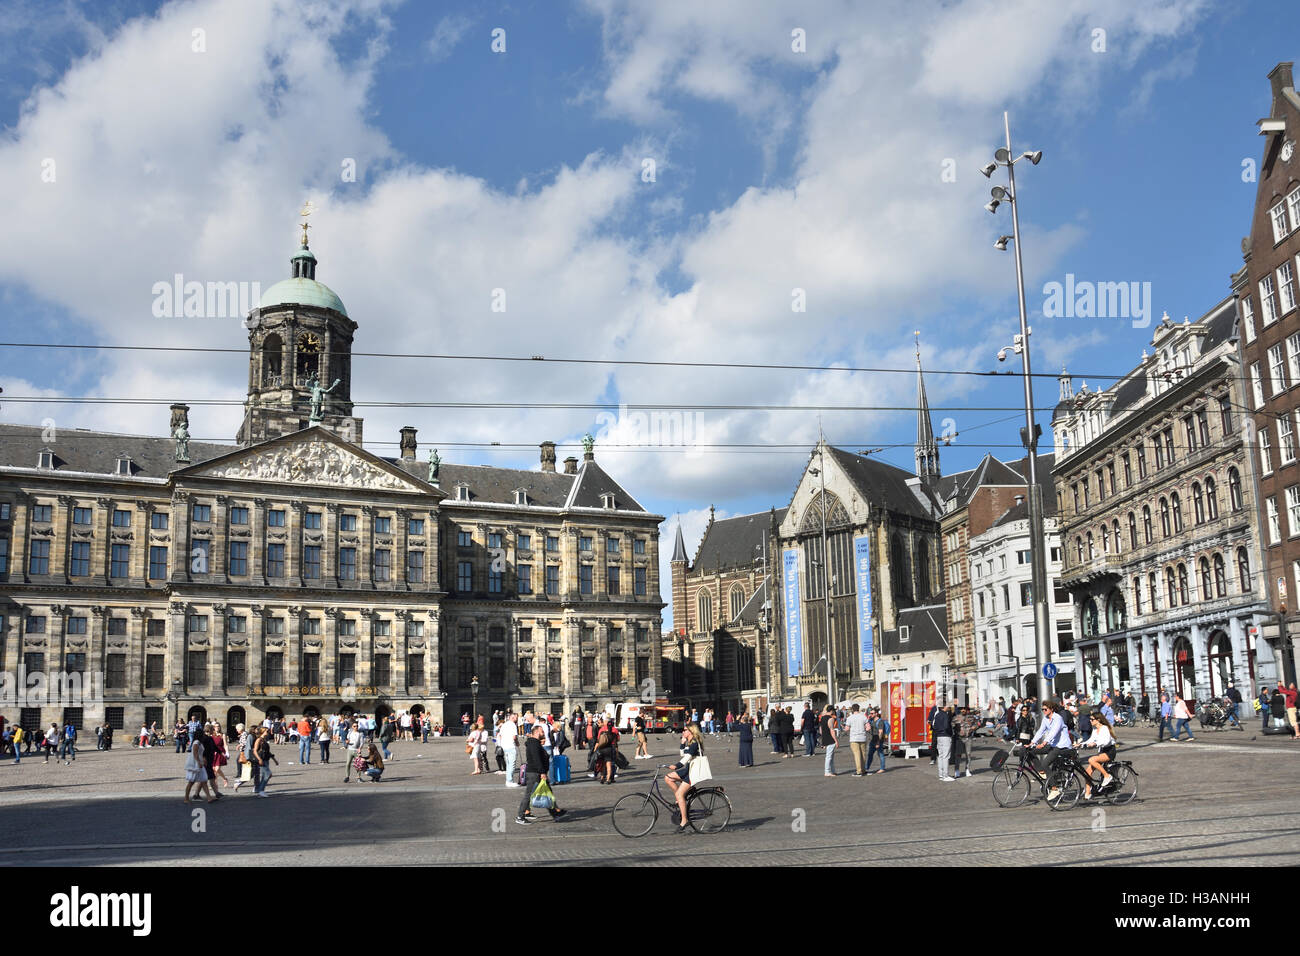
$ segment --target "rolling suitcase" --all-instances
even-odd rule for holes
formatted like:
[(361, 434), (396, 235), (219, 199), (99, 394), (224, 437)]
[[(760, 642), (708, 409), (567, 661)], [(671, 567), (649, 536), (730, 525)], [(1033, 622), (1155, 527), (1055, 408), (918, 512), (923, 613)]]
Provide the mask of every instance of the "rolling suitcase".
[(552, 784), (565, 784), (570, 782), (571, 776), (570, 762), (568, 757), (562, 754), (557, 754), (551, 757), (549, 779)]

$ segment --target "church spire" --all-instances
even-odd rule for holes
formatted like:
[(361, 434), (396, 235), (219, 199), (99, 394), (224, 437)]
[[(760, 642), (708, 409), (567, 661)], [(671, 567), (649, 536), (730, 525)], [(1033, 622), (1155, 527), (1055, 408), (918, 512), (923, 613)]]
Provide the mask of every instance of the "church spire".
[(916, 475), (924, 481), (937, 480), (940, 476), (939, 453), (933, 434), (930, 411), (925, 388), (919, 346), (919, 331), (916, 331), (916, 353), (918, 392), (917, 406), (918, 410), (917, 437), (915, 449)]
[(671, 560), (673, 562), (687, 562), (688, 560), (679, 516), (676, 532), (674, 551)]

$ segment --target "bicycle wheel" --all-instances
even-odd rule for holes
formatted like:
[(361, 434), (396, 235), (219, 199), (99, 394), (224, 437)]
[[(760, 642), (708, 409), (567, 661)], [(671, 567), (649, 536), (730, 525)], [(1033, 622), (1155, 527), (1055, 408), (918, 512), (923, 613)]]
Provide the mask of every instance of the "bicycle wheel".
[(692, 792), (687, 801), (687, 815), (690, 826), (699, 833), (720, 833), (730, 821), (732, 810), (729, 800), (721, 790), (714, 787)]
[(1053, 810), (1069, 810), (1077, 804), (1082, 794), (1082, 785), (1076, 773), (1068, 771), (1055, 771), (1047, 777), (1047, 805)]
[(616, 802), (611, 812), (614, 827), (621, 835), (631, 838), (641, 837), (649, 833), (657, 821), (659, 812), (655, 802), (648, 794), (627, 794)]
[(1030, 781), (1028, 775), (1017, 770), (1004, 768), (995, 777), (992, 784), (992, 790), (995, 801), (1002, 807), (1017, 807), (1023, 804), (1030, 794)]
[(1137, 775), (1129, 767), (1121, 766), (1115, 770), (1113, 775), (1116, 781), (1115, 785), (1108, 789), (1106, 796), (1113, 805), (1124, 805), (1135, 799), (1138, 789), (1138, 782)]

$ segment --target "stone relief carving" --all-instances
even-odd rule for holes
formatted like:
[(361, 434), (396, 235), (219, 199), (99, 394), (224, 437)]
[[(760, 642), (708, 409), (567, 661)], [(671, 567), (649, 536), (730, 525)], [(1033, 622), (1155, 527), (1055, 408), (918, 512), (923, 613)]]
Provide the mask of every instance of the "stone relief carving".
[(110, 649), (122, 649), (128, 646), (127, 642), (124, 640), (110, 640), (106, 646)]
[(241, 648), (246, 647), (249, 643), (248, 639), (243, 637), (231, 637), (228, 641), (228, 646), (235, 648)]
[(264, 451), (207, 469), (205, 475), (213, 477), (257, 480), (302, 482), (383, 490), (411, 490), (409, 484), (349, 452), (323, 440), (315, 439), (287, 447)]

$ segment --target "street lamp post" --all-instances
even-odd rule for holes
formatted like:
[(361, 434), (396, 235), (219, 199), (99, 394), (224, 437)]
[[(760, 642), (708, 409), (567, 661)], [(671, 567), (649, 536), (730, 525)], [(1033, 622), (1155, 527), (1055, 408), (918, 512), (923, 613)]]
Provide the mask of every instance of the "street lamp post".
[[(996, 150), (994, 161), (981, 169), (988, 178), (998, 166), (1005, 166), (1008, 174), (1008, 188), (997, 186), (992, 188), (992, 201), (984, 207), (993, 213), (1003, 201), (1011, 206), (1013, 232), (1010, 237), (1002, 236), (994, 246), (1005, 251), (1008, 238), (1013, 240), (1019, 311), (1020, 331), (1011, 349), (1022, 357), (1026, 426), (1021, 436), (1027, 452), (1027, 484), (1031, 547), (1031, 576), (1033, 596), (1036, 663), (1044, 700), (1054, 695), (1054, 680), (1041, 673), (1044, 666), (1051, 661), (1049, 612), (1048, 608), (1043, 509), (1037, 474), (1036, 452), (1039, 430), (1034, 418), (1029, 340), (1031, 331), (1028, 325), (1022, 261), (1021, 236), (1018, 215), (1019, 206), (1014, 177), (1014, 163), (1027, 158), (1035, 166), (1041, 159), (1042, 151), (1028, 151), (1013, 159), (1008, 114), (1004, 112), (1005, 147)], [(1001, 349), (997, 355), (1004, 362), (1008, 349)]]
[(472, 697), (472, 703), (471, 726), (476, 721), (478, 716), (477, 703), (477, 697), (479, 689), (479, 681), (477, 676), (473, 676), (470, 686)]

